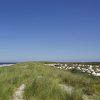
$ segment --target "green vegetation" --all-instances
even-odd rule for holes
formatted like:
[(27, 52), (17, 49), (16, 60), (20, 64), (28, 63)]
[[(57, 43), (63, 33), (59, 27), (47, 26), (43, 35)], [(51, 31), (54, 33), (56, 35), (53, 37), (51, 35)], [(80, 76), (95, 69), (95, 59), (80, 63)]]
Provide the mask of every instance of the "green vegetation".
[[(86, 95), (92, 96), (94, 99), (95, 100), (100, 100), (99, 93), (100, 95), (100, 78), (92, 77), (84, 75), (85, 74), (74, 73), (67, 71), (61, 70), (47, 66), (45, 66), (43, 62), (28, 62), (24, 63), (19, 63), (14, 65), (10, 67), (6, 67), (0, 68), (0, 100), (12, 100), (12, 97), (14, 93), (19, 86), (24, 83), (26, 86), (25, 92), (24, 94), (25, 100), (83, 100), (82, 98), (83, 94)], [(63, 90), (59, 85), (60, 84), (64, 84), (72, 86), (74, 88), (72, 93), (71, 94)]]

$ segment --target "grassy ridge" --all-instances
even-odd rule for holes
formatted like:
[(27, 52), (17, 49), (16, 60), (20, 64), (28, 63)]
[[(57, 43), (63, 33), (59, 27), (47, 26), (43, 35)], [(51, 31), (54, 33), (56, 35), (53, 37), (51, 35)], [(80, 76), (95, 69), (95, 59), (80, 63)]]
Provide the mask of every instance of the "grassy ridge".
[[(100, 94), (100, 79), (98, 78), (90, 77), (69, 72), (53, 68), (52, 68), (48, 66), (44, 66), (43, 61), (42, 63), (36, 62), (28, 62), (26, 63), (19, 63), (10, 67), (8, 67), (0, 68), (0, 100), (12, 100), (12, 96), (13, 94), (20, 85), (24, 83), (25, 85), (26, 83), (25, 96), (26, 100), (82, 100), (82, 96), (83, 94), (87, 94), (91, 95), (94, 93), (96, 94), (95, 99), (95, 100), (99, 100), (100, 98), (96, 95)], [(59, 85), (60, 84), (68, 84), (74, 87), (75, 89), (72, 94), (67, 93), (60, 88)]]

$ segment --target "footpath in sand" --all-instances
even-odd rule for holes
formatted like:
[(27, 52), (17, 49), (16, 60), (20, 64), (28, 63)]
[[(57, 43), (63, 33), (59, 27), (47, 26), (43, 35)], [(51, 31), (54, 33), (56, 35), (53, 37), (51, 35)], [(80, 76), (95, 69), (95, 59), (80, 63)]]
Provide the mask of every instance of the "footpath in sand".
[[(59, 84), (59, 85), (62, 89), (68, 93), (72, 94), (71, 93), (73, 92), (74, 88), (74, 87), (63, 84)], [(83, 95), (82, 99), (83, 97), (83, 100), (94, 100), (87, 95)]]
[(11, 100), (24, 100), (24, 96), (23, 96), (25, 88), (25, 85), (23, 83), (15, 92), (13, 96), (13, 99)]

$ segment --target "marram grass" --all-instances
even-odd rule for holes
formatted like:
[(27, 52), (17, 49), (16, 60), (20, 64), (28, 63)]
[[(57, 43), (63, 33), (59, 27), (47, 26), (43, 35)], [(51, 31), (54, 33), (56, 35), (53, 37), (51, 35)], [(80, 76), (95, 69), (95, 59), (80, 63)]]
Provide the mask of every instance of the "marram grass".
[[(100, 93), (99, 87), (100, 79), (97, 79), (89, 77), (83, 76), (85, 75), (80, 75), (72, 73), (67, 71), (61, 70), (47, 66), (46, 67), (43, 63), (35, 62), (28, 62), (24, 63), (19, 63), (14, 65), (10, 67), (6, 67), (0, 68), (0, 100), (12, 100), (12, 97), (17, 88), (22, 84), (25, 84), (26, 86), (24, 96), (25, 100), (82, 100), (83, 93), (84, 94), (91, 94), (92, 96), (92, 93), (96, 94), (100, 94)], [(71, 94), (69, 93), (68, 93), (59, 87), (59, 84), (67, 84), (72, 86), (75, 88)], [(94, 100), (96, 100), (100, 97), (95, 95)]]

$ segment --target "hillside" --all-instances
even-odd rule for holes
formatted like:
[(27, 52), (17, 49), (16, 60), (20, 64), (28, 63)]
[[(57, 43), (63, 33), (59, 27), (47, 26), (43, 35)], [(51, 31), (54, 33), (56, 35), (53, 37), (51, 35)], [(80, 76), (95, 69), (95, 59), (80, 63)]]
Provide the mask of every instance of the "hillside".
[[(47, 66), (42, 62), (27, 62), (23, 63), (18, 63), (9, 67), (4, 67), (0, 68), (0, 100), (14, 100), (15, 97), (14, 96), (19, 89), (20, 92), (22, 88), (22, 100), (24, 99), (25, 100), (100, 100), (100, 78), (88, 76), (80, 73), (73, 73), (70, 71), (61, 70), (59, 69), (48, 66)], [(23, 91), (23, 87), (25, 88)]]

